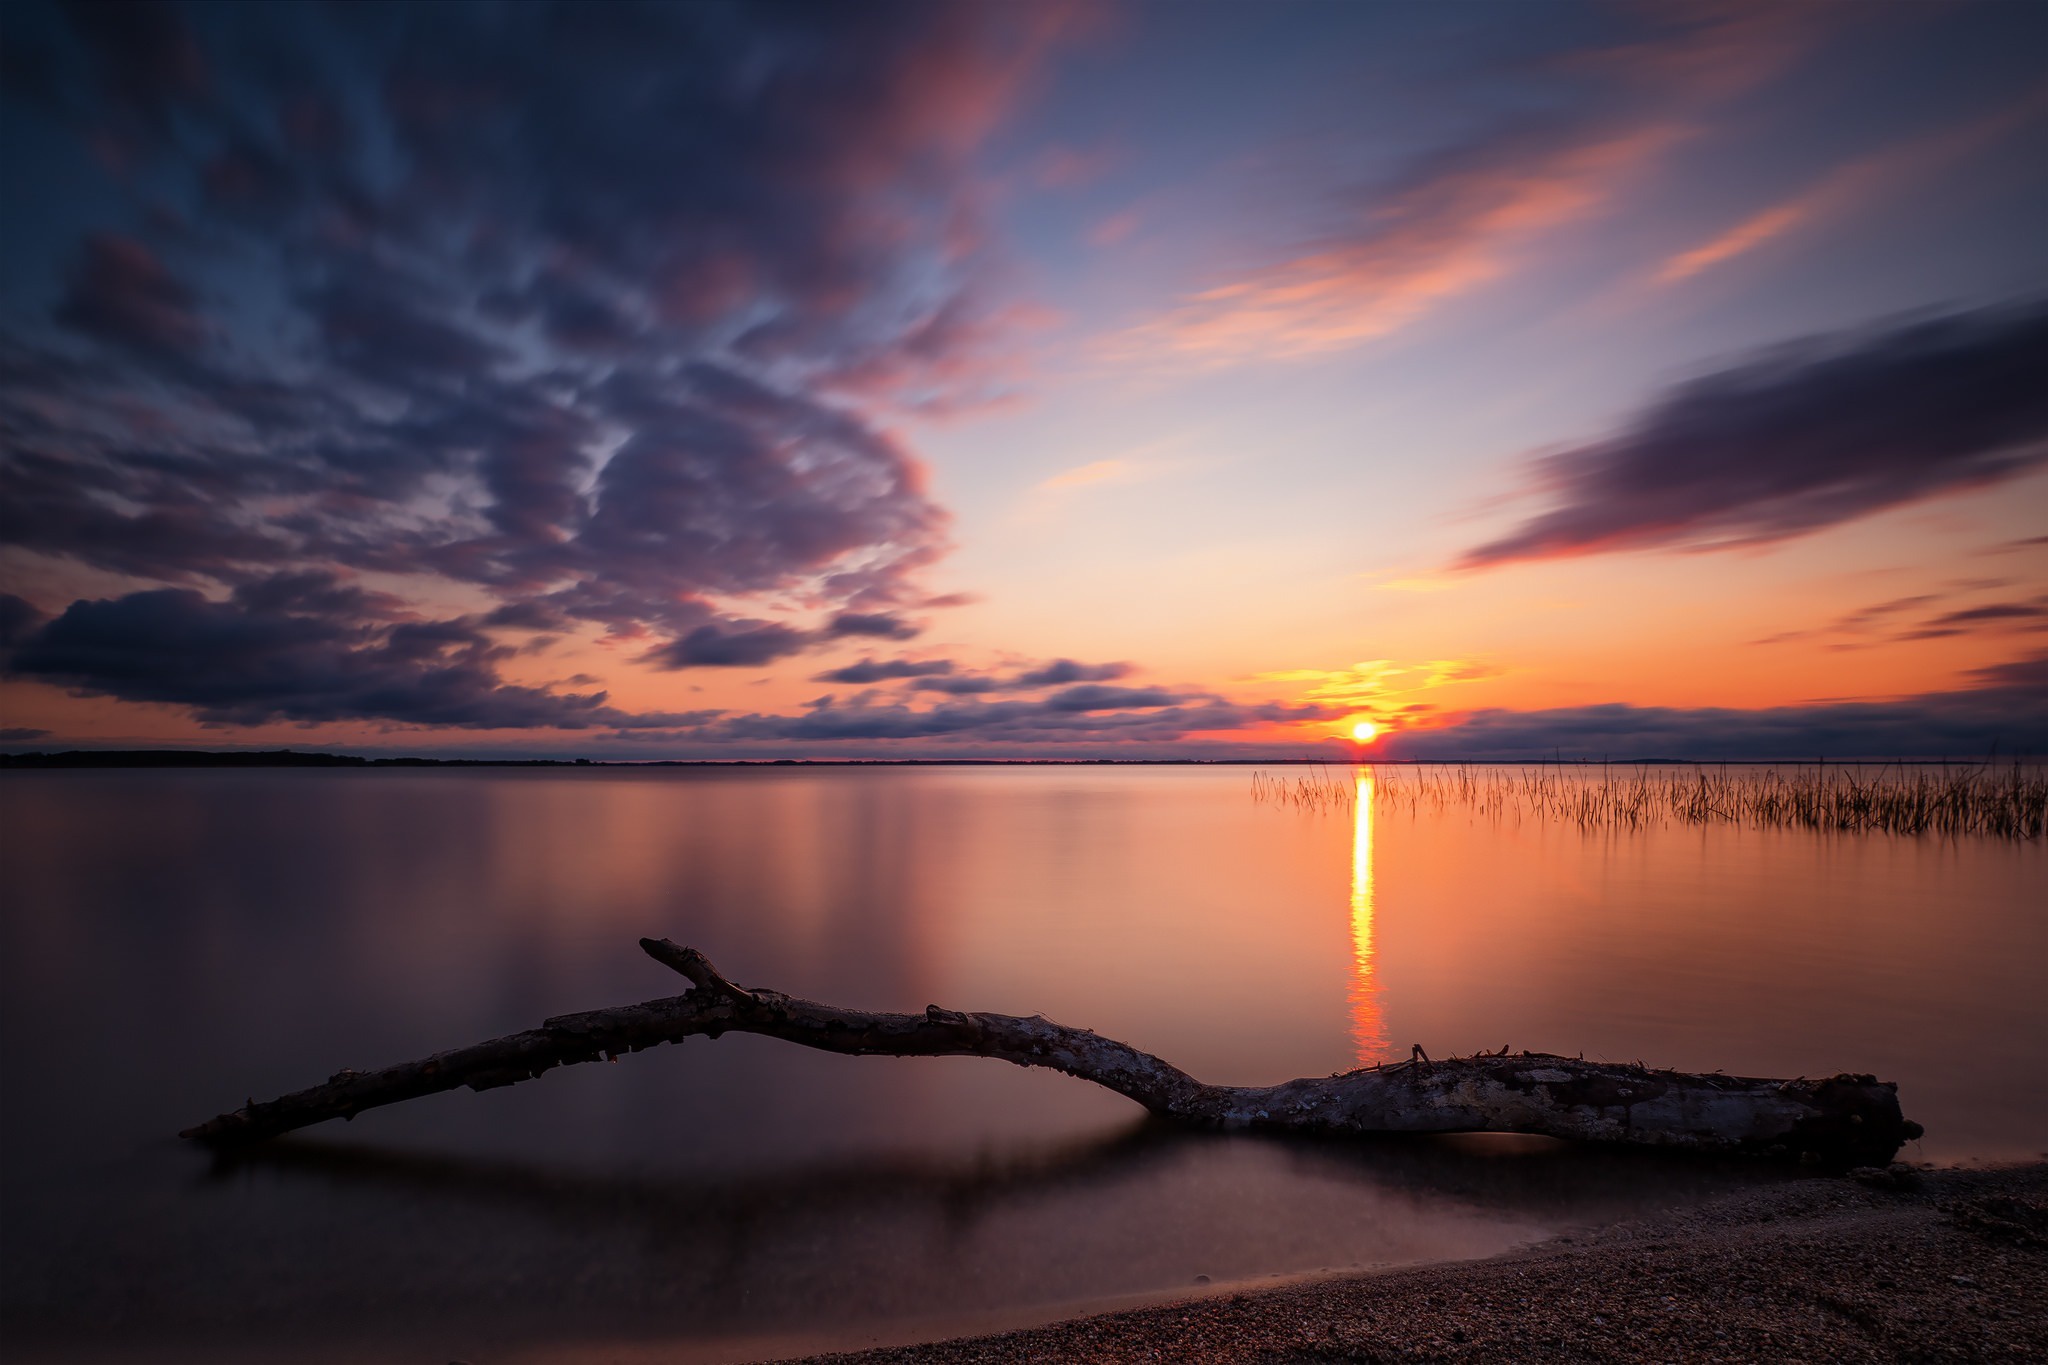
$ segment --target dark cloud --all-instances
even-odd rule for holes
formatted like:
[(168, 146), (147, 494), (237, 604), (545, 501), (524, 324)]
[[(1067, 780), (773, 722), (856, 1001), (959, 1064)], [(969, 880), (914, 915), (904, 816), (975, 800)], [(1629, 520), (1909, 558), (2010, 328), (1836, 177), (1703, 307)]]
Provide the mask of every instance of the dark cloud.
[(146, 352), (178, 353), (199, 346), (205, 334), (191, 290), (174, 278), (150, 248), (135, 239), (104, 233), (86, 237), (55, 316), (60, 323), (115, 346)]
[(975, 746), (1064, 747), (1107, 743), (1128, 745), (1173, 743), (1196, 734), (1226, 733), (1259, 724), (1323, 718), (1321, 708), (1280, 704), (1238, 705), (1201, 692), (1145, 689), (1120, 698), (1103, 695), (1063, 698), (1059, 693), (1037, 700), (961, 701), (920, 709), (897, 702), (858, 701), (849, 705), (823, 704), (795, 716), (757, 715), (729, 717), (702, 728), (695, 737), (727, 745), (760, 742), (814, 741), (856, 745), (863, 742), (939, 741), (972, 751)]
[(2030, 630), (2048, 627), (2048, 596), (2027, 601), (1988, 603), (1946, 612), (1894, 637), (1901, 641), (1946, 638), (1985, 631)]
[(2026, 602), (2011, 602), (1988, 604), (1947, 612), (1927, 623), (1934, 627), (2012, 620), (2035, 620), (2048, 619), (2048, 601), (2035, 600)]
[(23, 598), (12, 594), (0, 593), (0, 650), (11, 649), (29, 636), (46, 619), (44, 614)]
[(1185, 699), (1184, 695), (1162, 688), (1123, 688), (1098, 685), (1081, 685), (1067, 688), (1051, 693), (1042, 704), (1050, 710), (1057, 712), (1090, 712), (1123, 709), (1148, 709), (1172, 706)]
[(64, 11), (91, 57), (100, 86), (112, 114), (137, 116), (142, 126), (160, 129), (172, 105), (201, 97), (207, 88), (207, 66), (188, 24), (177, 7), (152, 0), (75, 0)]
[[(660, 619), (649, 603), (669, 600), (678, 585), (730, 594), (766, 591), (816, 574), (845, 594), (854, 609), (894, 592), (894, 581), (938, 552), (946, 518), (920, 493), (921, 476), (906, 451), (844, 411), (769, 387), (723, 367), (699, 363), (664, 382), (612, 378), (596, 397), (611, 419), (636, 429), (598, 474), (586, 513), (572, 538), (558, 544), (515, 548), (512, 565), (537, 571), (555, 567), (602, 579), (609, 591), (630, 590), (627, 606), (637, 620)], [(837, 570), (858, 557), (863, 567)]]
[[(948, 670), (946, 676), (919, 676), (912, 685), (914, 690), (964, 696), (1001, 692), (1029, 691), (1078, 683), (1122, 678), (1132, 670), (1127, 663), (1086, 664), (1069, 659), (1059, 659), (1049, 663), (1025, 669), (1013, 674), (973, 673)], [(1072, 689), (1076, 696), (1092, 695), (1088, 688)], [(1103, 695), (1116, 694), (1120, 689), (1095, 689)]]
[(712, 714), (632, 715), (609, 707), (604, 693), (566, 694), (504, 682), (495, 667), (512, 652), (494, 644), (469, 620), (394, 619), (397, 602), (315, 573), (252, 581), (221, 602), (188, 589), (155, 589), (112, 599), (78, 601), (21, 640), (7, 664), (9, 675), (61, 685), (78, 694), (189, 708), (204, 723), (221, 725), (362, 720), (463, 729), (561, 729), (668, 727), (701, 723)]
[(569, 627), (568, 619), (543, 602), (529, 600), (509, 603), (491, 611), (481, 619), (484, 626), (538, 631), (560, 631)]
[(1510, 534), (1467, 553), (1463, 566), (1667, 545), (1725, 545), (1779, 540), (1927, 497), (2006, 480), (2048, 462), (2048, 307), (2030, 304), (1930, 318), (1882, 330), (1800, 342), (1679, 386), (1662, 397), (1616, 438), (1541, 457), (1536, 473), (1557, 504)]
[(324, 289), (308, 300), (309, 310), (318, 327), (325, 359), (348, 375), (409, 394), (424, 385), (461, 385), (488, 379), (492, 368), (510, 358), (506, 350), (447, 317), (448, 301), (417, 297), (418, 286), (396, 277), (366, 271)]
[(923, 678), (913, 684), (913, 690), (959, 696), (969, 696), (1009, 690), (1011, 680), (987, 674), (961, 674), (961, 675)]
[(294, 542), (279, 529), (211, 502), (206, 485), (221, 471), (207, 470), (188, 478), (147, 450), (117, 464), (69, 460), (31, 448), (25, 441), (0, 456), (0, 542), (42, 554), (62, 556), (117, 573), (175, 582), (204, 577), (227, 579), (289, 559)]
[(1971, 670), (1970, 676), (1977, 682), (1980, 690), (1996, 694), (2010, 691), (2040, 707), (2048, 696), (2048, 650), (2028, 656)]
[[(64, 284), (56, 303), (0, 319), (0, 542), (37, 556), (201, 592), (132, 609), (126, 626), (183, 612), (202, 622), (222, 591), (303, 571), (449, 580), (497, 599), (480, 618), (493, 629), (559, 632), (584, 622), (652, 646), (668, 667), (761, 662), (838, 637), (902, 641), (917, 633), (896, 607), (944, 605), (915, 580), (948, 546), (915, 455), (883, 431), (885, 410), (966, 404), (1001, 377), (997, 270), (978, 220), (977, 149), (1016, 101), (1063, 22), (1063, 8), (910, 4), (746, 6), (527, 4), (505, 6), (23, 7), (40, 77), (0, 92), (0, 116), (68, 123), (77, 160), (42, 213), (71, 234), (41, 267)], [(795, 599), (812, 604), (807, 619), (751, 620)]]
[(825, 633), (833, 638), (862, 637), (901, 641), (913, 638), (921, 632), (920, 627), (896, 614), (886, 612), (864, 613), (845, 612), (834, 616), (827, 625)]
[(1112, 681), (1126, 676), (1130, 671), (1130, 665), (1119, 662), (1096, 664), (1086, 664), (1063, 658), (1042, 666), (1022, 672), (1014, 679), (1012, 685), (1022, 688), (1063, 685), (1080, 682)]
[(934, 677), (951, 673), (955, 666), (951, 660), (897, 660), (881, 661), (865, 658), (856, 663), (816, 675), (813, 680), (858, 685), (867, 685), (892, 680)]
[(813, 634), (770, 622), (751, 622), (726, 626), (706, 624), (651, 653), (648, 660), (668, 669), (699, 667), (757, 667), (800, 652), (814, 643)]
[(49, 736), (51, 732), (47, 729), (32, 727), (0, 727), (0, 743), (15, 743), (28, 742)]
[[(990, 693), (1030, 691), (1073, 684), (1122, 678), (1132, 670), (1127, 663), (1087, 664), (1064, 658), (1008, 674), (963, 671), (952, 660), (904, 661), (877, 661), (865, 658), (860, 663), (817, 675), (815, 680), (860, 685), (899, 681), (908, 682), (910, 690), (956, 696), (976, 696)], [(1158, 690), (1068, 687), (1066, 709), (1086, 709), (1090, 698), (1147, 698), (1168, 697), (1168, 701), (1111, 700), (1110, 705), (1165, 705), (1175, 698)], [(843, 616), (824, 634), (871, 634), (904, 639), (895, 626), (882, 629), (893, 617), (875, 620), (872, 629), (846, 630)]]
[(1666, 758), (1747, 760), (1762, 759), (1949, 757), (2048, 755), (2048, 653), (1974, 671), (1971, 688), (1888, 701), (1823, 703), (1757, 709), (1644, 707), (1620, 704), (1528, 711), (1491, 709), (1465, 713), (1443, 728), (1405, 731), (1388, 737), (1383, 750), (1389, 758), (1474, 760), (1562, 758), (1576, 760)]
[[(1953, 592), (1910, 595), (1856, 609), (1817, 629), (1785, 631), (1751, 642), (1764, 645), (1825, 638), (1832, 635), (1853, 637), (1850, 641), (1827, 645), (1832, 650), (1871, 648), (1879, 644), (1952, 637), (1975, 632), (2006, 630), (2016, 625), (2023, 629), (2033, 622), (2048, 622), (2048, 596), (2022, 601), (1987, 603), (1948, 610), (1903, 628), (1898, 617), (1937, 602), (1954, 599)], [(1975, 590), (2006, 585), (2003, 580), (1967, 580), (1951, 586)]]
[[(703, 624), (645, 655), (646, 660), (665, 668), (760, 666), (814, 648), (851, 638), (906, 640), (920, 633), (917, 626), (890, 612), (861, 613), (843, 612), (832, 616), (820, 629), (808, 630), (777, 622), (720, 620)], [(912, 672), (887, 674), (892, 677), (924, 676)]]

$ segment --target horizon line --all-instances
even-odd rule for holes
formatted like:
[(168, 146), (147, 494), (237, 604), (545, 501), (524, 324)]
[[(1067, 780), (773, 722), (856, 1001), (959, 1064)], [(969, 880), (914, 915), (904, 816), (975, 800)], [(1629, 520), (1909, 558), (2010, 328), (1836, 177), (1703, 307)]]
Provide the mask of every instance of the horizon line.
[(1752, 758), (1691, 757), (1664, 755), (1637, 757), (1499, 757), (1423, 758), (1302, 756), (1142, 758), (1132, 757), (906, 757), (666, 759), (447, 757), (250, 748), (196, 749), (167, 748), (81, 748), (0, 752), (0, 769), (270, 767), (542, 767), (590, 768), (735, 767), (1114, 766), (1344, 766), (1548, 766), (1571, 767), (1656, 766), (1767, 766), (1785, 764), (1828, 766), (1975, 766), (2048, 762), (2048, 756), (1990, 754), (1979, 758), (1892, 756), (1829, 757), (1821, 754)]

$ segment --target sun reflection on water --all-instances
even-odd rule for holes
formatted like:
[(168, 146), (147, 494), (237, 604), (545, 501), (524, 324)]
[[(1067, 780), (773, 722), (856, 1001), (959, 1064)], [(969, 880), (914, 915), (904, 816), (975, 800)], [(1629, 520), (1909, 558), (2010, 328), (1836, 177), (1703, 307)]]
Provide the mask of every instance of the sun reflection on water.
[(1373, 827), (1374, 776), (1371, 767), (1360, 767), (1356, 774), (1350, 903), (1352, 942), (1352, 961), (1349, 1000), (1352, 1033), (1358, 1066), (1368, 1066), (1385, 1059), (1387, 1046), (1380, 991), (1375, 972), (1374, 922), (1375, 902)]

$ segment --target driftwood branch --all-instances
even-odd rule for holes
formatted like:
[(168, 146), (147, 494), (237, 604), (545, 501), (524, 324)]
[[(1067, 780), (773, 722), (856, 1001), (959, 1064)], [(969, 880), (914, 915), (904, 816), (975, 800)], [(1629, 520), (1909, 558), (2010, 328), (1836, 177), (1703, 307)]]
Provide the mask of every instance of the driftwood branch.
[(538, 1028), (371, 1072), (341, 1071), (320, 1085), (219, 1116), (180, 1135), (219, 1149), (251, 1144), (333, 1118), (464, 1086), (480, 1091), (537, 1077), (556, 1066), (609, 1058), (697, 1035), (747, 1032), (848, 1055), (981, 1056), (1060, 1071), (1109, 1088), (1160, 1115), (1198, 1126), (1347, 1134), (1489, 1131), (1717, 1152), (1755, 1152), (1847, 1165), (1884, 1164), (1921, 1129), (1901, 1116), (1894, 1085), (1863, 1075), (1775, 1080), (1684, 1073), (1541, 1054), (1501, 1052), (1430, 1061), (1418, 1045), (1408, 1062), (1264, 1087), (1208, 1086), (1149, 1053), (1091, 1032), (1032, 1017), (951, 1011), (934, 1005), (915, 1015), (845, 1009), (733, 984), (699, 951), (664, 940), (641, 939), (643, 950), (693, 983), (683, 995), (548, 1019)]

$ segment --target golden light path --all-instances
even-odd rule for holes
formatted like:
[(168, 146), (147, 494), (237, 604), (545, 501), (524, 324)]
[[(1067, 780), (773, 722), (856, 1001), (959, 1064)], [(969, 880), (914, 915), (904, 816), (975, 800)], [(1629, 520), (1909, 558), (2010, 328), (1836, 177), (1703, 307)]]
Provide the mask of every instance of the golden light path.
[(1374, 917), (1375, 903), (1373, 828), (1374, 777), (1370, 766), (1357, 769), (1350, 905), (1353, 954), (1349, 998), (1352, 1032), (1358, 1066), (1368, 1066), (1385, 1059), (1387, 1044), (1379, 987), (1375, 979)]

